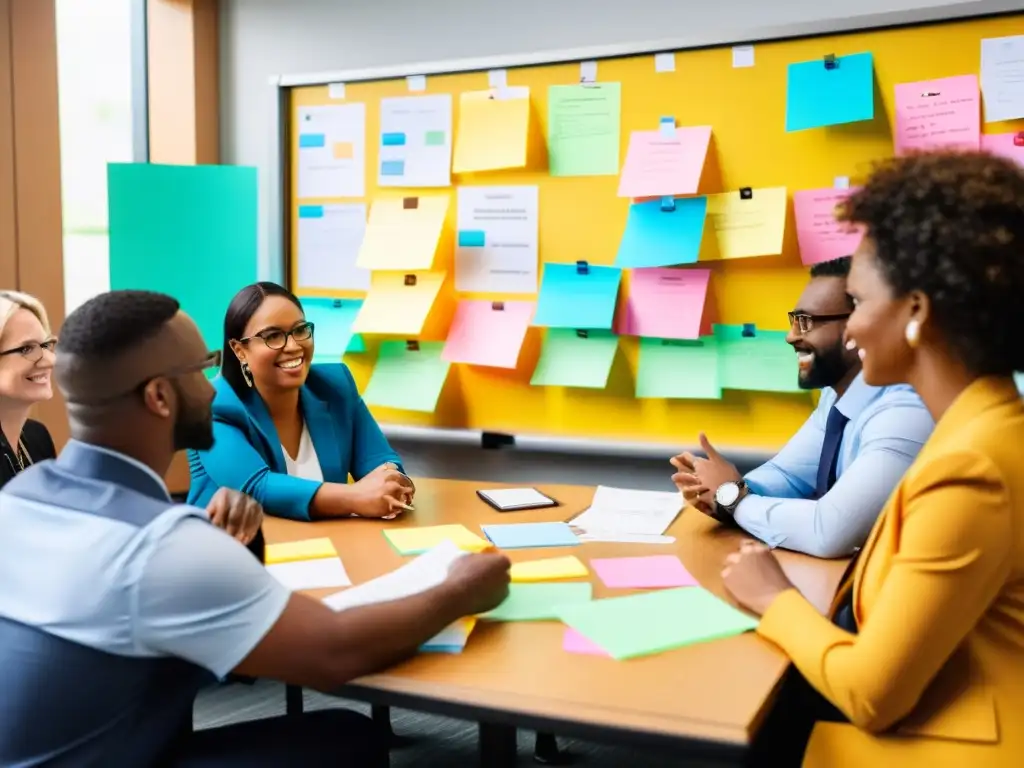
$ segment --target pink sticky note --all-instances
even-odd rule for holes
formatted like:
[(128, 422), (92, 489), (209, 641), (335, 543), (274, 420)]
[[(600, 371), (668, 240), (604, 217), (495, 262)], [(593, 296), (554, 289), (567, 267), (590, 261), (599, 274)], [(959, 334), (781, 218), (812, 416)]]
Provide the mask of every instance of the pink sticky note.
[(710, 269), (680, 269), (660, 267), (632, 269), (628, 299), (620, 315), (616, 331), (622, 335), (669, 339), (696, 339), (708, 329), (703, 321), (706, 297), (710, 278)]
[(977, 75), (965, 75), (934, 80), (898, 84), (895, 88), (896, 114), (895, 150), (898, 157), (913, 151), (925, 151), (943, 148), (952, 149), (978, 150), (980, 146), (981, 118), (981, 101)]
[(852, 254), (863, 237), (862, 229), (838, 222), (835, 216), (835, 210), (838, 204), (852, 193), (853, 189), (818, 189), (795, 191), (793, 197), (798, 240), (802, 263), (809, 265)]
[(481, 300), (459, 301), (441, 358), (449, 362), (504, 368), (515, 368), (535, 307), (535, 302), (517, 301), (496, 302)]
[(678, 557), (670, 555), (595, 559), (590, 561), (592, 568), (608, 588), (664, 588), (694, 586), (698, 583), (682, 564)]
[(602, 656), (609, 657), (609, 654), (602, 648), (574, 629), (566, 627), (563, 637), (563, 649), (568, 652), (581, 654)]
[[(1007, 133), (983, 135), (981, 139), (981, 147), (984, 151), (1007, 158), (1024, 167), (1024, 131)], [(1019, 144), (1014, 142), (1019, 140)]]
[(711, 126), (677, 127), (672, 137), (658, 130), (632, 132), (626, 158), (621, 175), (618, 196), (636, 198), (669, 196), (679, 194), (693, 194), (697, 192), (711, 136)]

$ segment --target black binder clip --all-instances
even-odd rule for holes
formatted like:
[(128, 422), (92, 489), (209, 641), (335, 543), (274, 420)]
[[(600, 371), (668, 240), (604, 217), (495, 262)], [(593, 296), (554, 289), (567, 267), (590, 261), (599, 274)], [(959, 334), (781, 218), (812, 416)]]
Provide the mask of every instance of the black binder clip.
[(493, 301), (492, 304), (492, 311), (503, 311), (505, 308), (505, 303), (502, 301)]
[(588, 339), (588, 331), (584, 329), (577, 329), (576, 332), (577, 337), (584, 339)]
[(744, 187), (739, 189), (740, 199), (744, 200), (748, 200), (752, 199), (753, 195), (753, 190), (749, 187)]
[(407, 351), (420, 351), (420, 346), (418, 340), (406, 340), (406, 347)]
[(824, 56), (824, 66), (826, 70), (833, 70), (839, 67), (839, 61), (833, 52)]
[(744, 338), (752, 338), (756, 337), (756, 328), (755, 324), (751, 323), (743, 323), (741, 335)]
[(416, 286), (417, 282), (417, 278), (415, 274), (406, 274), (404, 278), (404, 286)]
[(665, 196), (661, 198), (660, 208), (662, 212), (674, 212), (676, 209), (676, 199), (672, 196)]
[(407, 197), (403, 199), (403, 209), (408, 210), (413, 210), (418, 209), (419, 197)]
[(589, 265), (587, 261), (583, 260), (578, 260), (576, 263), (576, 273), (580, 275), (589, 275)]

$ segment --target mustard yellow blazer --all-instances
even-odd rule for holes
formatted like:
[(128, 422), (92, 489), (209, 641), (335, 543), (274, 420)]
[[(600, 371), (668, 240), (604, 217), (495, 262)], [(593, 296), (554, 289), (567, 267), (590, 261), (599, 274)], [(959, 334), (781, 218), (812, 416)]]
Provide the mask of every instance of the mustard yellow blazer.
[(986, 378), (972, 383), (943, 415), (930, 438), (888, 502), (867, 541), (850, 580), (859, 634), (852, 636), (823, 618), (795, 589), (779, 595), (762, 618), (757, 632), (780, 647), (808, 681), (848, 717), (851, 724), (818, 723), (813, 732), (803, 764), (808, 767), (887, 766), (942, 768), (1020, 768), (1024, 763), (1024, 404), (1014, 384), (1008, 379)]

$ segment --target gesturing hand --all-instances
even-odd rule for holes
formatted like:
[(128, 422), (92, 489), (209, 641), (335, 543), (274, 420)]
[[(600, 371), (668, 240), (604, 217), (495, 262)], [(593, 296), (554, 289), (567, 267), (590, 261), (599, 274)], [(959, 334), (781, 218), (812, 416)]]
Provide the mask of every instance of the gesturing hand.
[(397, 516), (413, 497), (409, 479), (402, 473), (394, 469), (382, 467), (373, 471), (351, 486), (352, 492), (352, 511), (361, 517), (384, 518)]
[(714, 495), (720, 485), (730, 481), (738, 482), (743, 478), (734, 465), (726, 460), (713, 446), (704, 433), (699, 433), (700, 446), (708, 458), (697, 457), (687, 451), (669, 461), (679, 470), (672, 478), (688, 503), (709, 515), (714, 515)]
[(260, 504), (249, 496), (234, 490), (222, 487), (212, 497), (206, 508), (211, 523), (222, 529), (244, 545), (248, 545), (257, 535), (263, 520), (263, 510)]
[(462, 615), (473, 615), (486, 612), (496, 607), (504, 601), (509, 593), (511, 563), (505, 555), (495, 552), (488, 552), (479, 554), (466, 554), (454, 561), (449, 568), (446, 584), (452, 588), (463, 606)]
[(762, 543), (748, 540), (743, 543), (737, 552), (727, 556), (722, 573), (722, 578), (726, 588), (740, 604), (759, 615), (763, 614), (779, 594), (794, 587), (783, 571), (775, 556), (767, 546)]

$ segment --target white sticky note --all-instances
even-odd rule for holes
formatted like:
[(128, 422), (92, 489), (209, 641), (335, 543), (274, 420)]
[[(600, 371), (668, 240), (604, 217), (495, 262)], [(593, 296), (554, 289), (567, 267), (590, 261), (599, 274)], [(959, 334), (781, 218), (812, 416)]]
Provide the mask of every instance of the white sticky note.
[(597, 61), (585, 61), (580, 63), (580, 82), (585, 83), (593, 83), (597, 82)]
[(407, 77), (407, 87), (410, 92), (422, 92), (426, 90), (426, 76), (422, 75), (411, 75)]
[(659, 53), (655, 55), (655, 71), (658, 73), (662, 73), (675, 72), (675, 53), (671, 52), (667, 52), (665, 53)]
[(329, 97), (332, 99), (342, 100), (346, 98), (346, 88), (345, 83), (330, 83), (328, 87), (329, 89)]
[(850, 185), (850, 180), (848, 176), (837, 176), (834, 180), (834, 188), (842, 190), (849, 189)]
[(504, 89), (507, 85), (507, 70), (503, 69), (497, 69), (488, 71), (488, 82), (490, 88), (499, 89)]
[(734, 46), (732, 49), (732, 62), (734, 68), (742, 68), (753, 67), (755, 63), (754, 45), (745, 45), (743, 46)]

